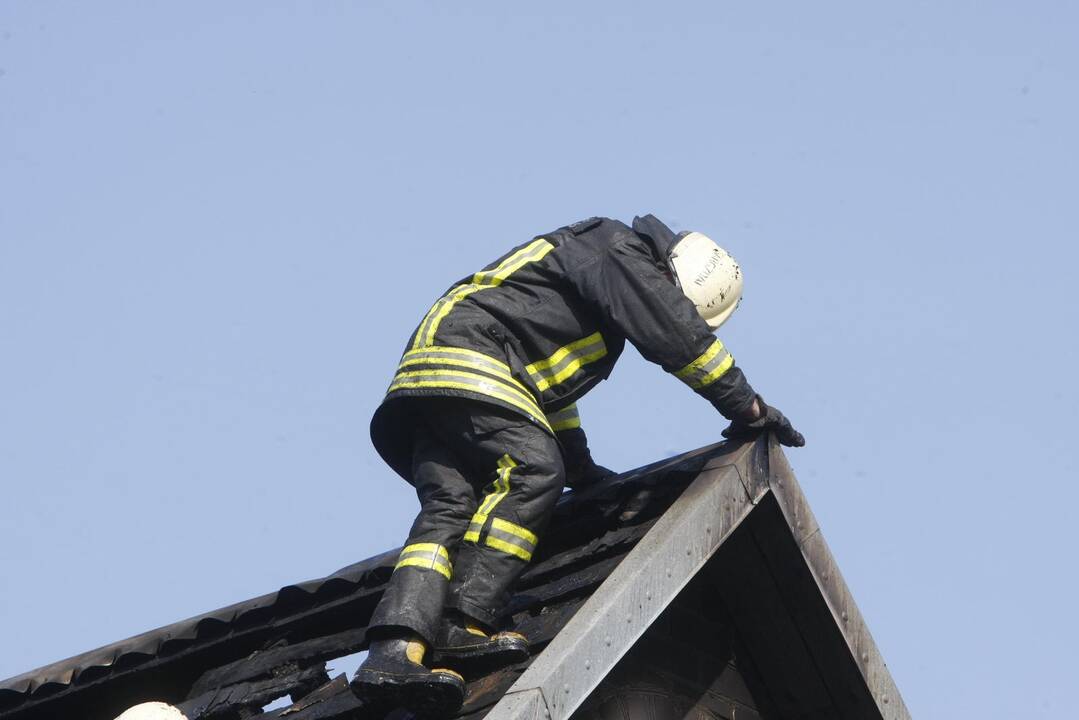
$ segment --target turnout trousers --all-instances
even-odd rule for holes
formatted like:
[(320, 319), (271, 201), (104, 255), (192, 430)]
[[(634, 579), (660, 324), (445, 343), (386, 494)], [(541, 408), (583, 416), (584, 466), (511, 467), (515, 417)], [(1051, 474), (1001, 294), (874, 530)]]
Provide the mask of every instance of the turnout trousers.
[(369, 624), (376, 635), (386, 628), (407, 628), (433, 645), (444, 609), (454, 609), (492, 628), (496, 626), (513, 585), (528, 564), (564, 486), (565, 474), (561, 450), (555, 438), (523, 417), (497, 406), (468, 399), (444, 398), (411, 398), (414, 436), (410, 482), (415, 488), (421, 506), (386, 590)]

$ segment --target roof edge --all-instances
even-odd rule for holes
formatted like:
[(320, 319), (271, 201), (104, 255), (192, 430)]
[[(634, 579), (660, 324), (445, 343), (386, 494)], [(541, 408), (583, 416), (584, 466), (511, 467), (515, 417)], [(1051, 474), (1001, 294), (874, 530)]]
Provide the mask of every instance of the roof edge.
[(911, 720), (908, 710), (823, 537), (806, 498), (777, 440), (770, 434), (745, 444), (738, 451), (708, 460), (697, 477), (488, 714), (484, 720), (567, 720), (662, 612), (766, 496), (773, 496), (820, 594), (883, 720)]
[(533, 720), (542, 708), (545, 720), (567, 720), (602, 680), (749, 514), (756, 503), (747, 491), (753, 451), (764, 439), (742, 445), (733, 453), (710, 460), (695, 479), (558, 634), (489, 713), (484, 720)]
[(769, 489), (774, 496), (794, 536), (795, 541), (832, 616), (835, 626), (839, 629), (881, 715), (885, 720), (910, 720), (911, 715), (877, 646), (815, 518), (804, 493), (777, 440), (772, 436), (768, 440)]

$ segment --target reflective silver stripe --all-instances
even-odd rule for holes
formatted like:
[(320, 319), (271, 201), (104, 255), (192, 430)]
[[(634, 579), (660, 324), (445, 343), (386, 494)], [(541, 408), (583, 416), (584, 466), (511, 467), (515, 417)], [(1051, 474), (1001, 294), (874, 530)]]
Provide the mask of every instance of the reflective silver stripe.
[(494, 517), (484, 542), (487, 546), (505, 553), (518, 557), (526, 562), (530, 561), (536, 545), (537, 537), (527, 529), (505, 520)]
[(528, 365), (526, 369), (539, 389), (542, 391), (566, 381), (585, 365), (600, 359), (608, 354), (603, 336), (597, 332), (556, 350), (549, 358)]
[(476, 515), (472, 519), (463, 539), (467, 542), (478, 542), (481, 531), (486, 521), (487, 516)]
[(717, 339), (711, 344), (707, 350), (680, 370), (676, 371), (674, 375), (694, 389), (701, 389), (716, 381), (733, 366), (734, 360), (722, 343)]
[(509, 366), (502, 362), (478, 352), (462, 348), (444, 347), (433, 347), (407, 351), (402, 358), (400, 368), (423, 363), (459, 365), (480, 369), (503, 378), (524, 390), (524, 386), (513, 377)]
[(405, 547), (402, 551), (394, 570), (405, 567), (413, 567), (421, 569), (434, 570), (448, 579), (452, 579), (452, 565), (449, 559), (448, 551), (441, 545), (434, 543), (417, 543)]
[(577, 409), (576, 402), (556, 412), (547, 415), (547, 419), (553, 430), (557, 432), (581, 427), (580, 417)]
[(544, 414), (531, 394), (503, 380), (477, 373), (470, 372), (466, 367), (452, 369), (427, 369), (411, 371), (400, 371), (394, 378), (387, 392), (392, 393), (399, 390), (433, 388), (468, 390), (503, 401), (520, 410), (550, 430)]
[(501, 531), (493, 527), (488, 532), (488, 537), (495, 537), (515, 545), (529, 552), (535, 551), (535, 544), (525, 539), (513, 534)]

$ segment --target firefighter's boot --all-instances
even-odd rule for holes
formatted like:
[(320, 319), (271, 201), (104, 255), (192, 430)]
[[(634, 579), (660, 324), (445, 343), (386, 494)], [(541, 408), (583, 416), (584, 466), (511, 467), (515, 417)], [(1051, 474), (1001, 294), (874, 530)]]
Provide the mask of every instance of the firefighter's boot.
[(371, 710), (383, 714), (397, 708), (407, 708), (423, 718), (444, 718), (453, 714), (461, 707), (465, 689), (463, 677), (454, 671), (440, 668), (430, 670), (422, 664), (427, 645), (417, 636), (376, 640), (371, 643), (367, 658), (357, 671), (350, 685), (354, 694)]
[(476, 622), (461, 616), (443, 618), (437, 641), (432, 654), (432, 662), (452, 669), (469, 678), (478, 677), (505, 666), (526, 660), (529, 655), (528, 641), (525, 636), (519, 633), (507, 631), (490, 634)]

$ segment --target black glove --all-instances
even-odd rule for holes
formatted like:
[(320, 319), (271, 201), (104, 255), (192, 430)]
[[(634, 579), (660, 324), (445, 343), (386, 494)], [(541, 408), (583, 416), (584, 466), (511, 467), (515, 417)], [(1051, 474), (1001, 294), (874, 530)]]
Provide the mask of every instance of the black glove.
[(582, 428), (574, 428), (558, 432), (557, 436), (563, 450), (563, 455), (566, 473), (566, 486), (575, 489), (579, 489), (615, 474), (614, 472), (595, 463), (592, 458), (587, 442), (587, 438)]
[(805, 445), (805, 440), (801, 433), (795, 430), (788, 419), (777, 409), (766, 404), (761, 396), (757, 394), (757, 401), (762, 414), (757, 419), (751, 422), (733, 421), (722, 433), (723, 437), (730, 439), (741, 439), (751, 437), (763, 431), (774, 433), (781, 444), (790, 447), (801, 447)]
[(566, 486), (575, 489), (580, 489), (617, 473), (603, 466), (596, 464), (588, 453), (586, 456), (571, 464), (567, 464), (566, 471)]

